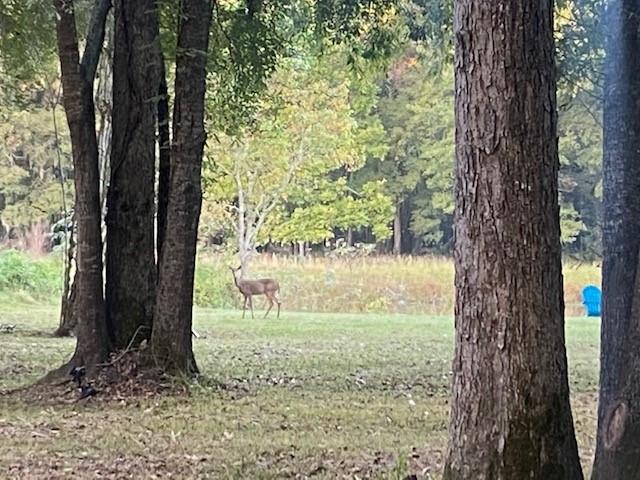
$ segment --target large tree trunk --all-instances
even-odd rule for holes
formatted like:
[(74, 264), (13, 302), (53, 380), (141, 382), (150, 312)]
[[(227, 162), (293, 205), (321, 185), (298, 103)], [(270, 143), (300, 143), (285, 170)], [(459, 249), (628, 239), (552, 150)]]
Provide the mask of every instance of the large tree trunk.
[(202, 158), (206, 136), (204, 128), (204, 99), (206, 79), (206, 66), (212, 3), (207, 0), (183, 0), (180, 4), (176, 66), (175, 99), (173, 122), (172, 167), (167, 214), (166, 236), (161, 253), (152, 342), (152, 352), (156, 363), (166, 371), (190, 375), (198, 372), (193, 354), (191, 337), (194, 275), (198, 225), (202, 199), (201, 182)]
[(108, 324), (115, 348), (127, 348), (135, 335), (138, 342), (150, 335), (152, 324), (156, 277), (154, 225), (156, 103), (159, 89), (159, 65), (158, 12), (155, 0), (115, 0), (114, 7), (113, 127), (110, 183), (107, 198), (106, 303)]
[[(96, 73), (94, 99), (97, 121), (97, 136), (100, 183), (99, 189), (100, 193), (101, 217), (103, 219), (106, 212), (106, 191), (111, 141), (112, 71), (112, 50), (113, 30), (107, 25), (109, 19), (105, 19), (105, 34), (104, 47), (99, 59)], [(77, 269), (71, 269), (76, 257), (76, 235), (75, 220), (72, 218), (72, 226), (69, 238), (69, 243), (65, 268), (64, 288), (61, 305), (61, 318), (60, 325), (53, 335), (63, 337), (73, 334), (77, 321), (77, 310), (73, 303), (76, 302), (78, 285), (76, 277)], [(104, 248), (105, 232), (105, 226), (101, 223), (101, 237)]]
[(56, 29), (64, 95), (63, 101), (71, 138), (74, 170), (75, 194), (75, 217), (78, 225), (77, 242), (77, 270), (76, 281), (78, 285), (77, 298), (74, 304), (77, 309), (76, 350), (69, 364), (79, 366), (83, 365), (90, 369), (107, 357), (109, 350), (104, 308), (102, 266), (101, 219), (99, 188), (98, 151), (95, 128), (95, 115), (93, 97), (93, 80), (104, 35), (104, 24), (109, 8), (109, 1), (97, 1), (92, 20), (92, 27), (83, 59), (80, 64), (73, 0), (53, 0), (57, 14)]
[(489, 1), (456, 0), (455, 8), (456, 68), (456, 240), (455, 255), (456, 277), (456, 336), (449, 446), (444, 479), (505, 480), (524, 479), (565, 480), (582, 478), (570, 407), (564, 334), (564, 315), (557, 180), (558, 166), (552, 1), (504, 0)]
[(637, 53), (640, 46), (639, 28), (640, 6), (637, 1), (615, 0), (610, 3), (607, 15), (607, 55), (605, 71), (604, 130), (604, 156), (603, 289), (603, 311), (601, 327), (601, 363), (597, 445), (593, 474), (593, 479), (604, 480), (636, 479), (640, 470), (640, 287), (638, 275), (640, 236), (640, 60)]

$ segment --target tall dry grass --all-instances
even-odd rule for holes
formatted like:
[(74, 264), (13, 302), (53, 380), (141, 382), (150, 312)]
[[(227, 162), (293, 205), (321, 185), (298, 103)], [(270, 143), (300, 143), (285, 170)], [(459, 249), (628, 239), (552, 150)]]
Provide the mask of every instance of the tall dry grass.
[[(309, 257), (304, 259), (271, 255), (260, 255), (251, 264), (251, 277), (275, 277), (280, 283), (284, 309), (300, 311), (338, 312), (415, 313), (441, 315), (453, 313), (454, 289), (453, 285), (454, 271), (452, 259), (441, 257), (390, 257), (332, 258)], [(233, 285), (233, 279), (227, 267), (229, 263), (229, 257), (200, 254), (197, 270), (195, 300), (198, 305), (227, 308), (240, 306), (241, 297)], [(598, 264), (569, 262), (564, 264), (564, 280), (566, 311), (569, 316), (579, 316), (584, 314), (581, 299), (581, 289), (588, 284), (600, 285), (600, 269)]]
[[(453, 286), (454, 270), (451, 259), (440, 257), (390, 257), (330, 258), (309, 257), (304, 259), (285, 256), (264, 255), (256, 257), (251, 266), (251, 277), (273, 277), (280, 282), (284, 310), (327, 312), (416, 313), (435, 315), (450, 315), (453, 311), (454, 290)], [(61, 289), (62, 258), (60, 254), (51, 254), (43, 257), (10, 250), (0, 251), (0, 293), (5, 298), (22, 298), (26, 295), (35, 300), (53, 302), (58, 301)], [(234, 261), (228, 256), (201, 253), (197, 262), (194, 298), (196, 305), (204, 307), (227, 308), (240, 308), (242, 298), (235, 287), (228, 266)], [(600, 285), (600, 268), (598, 264), (569, 262), (564, 264), (564, 280), (566, 311), (570, 316), (582, 316), (584, 312), (581, 301), (581, 289), (588, 284)], [(254, 305), (259, 306), (261, 301), (257, 300)]]

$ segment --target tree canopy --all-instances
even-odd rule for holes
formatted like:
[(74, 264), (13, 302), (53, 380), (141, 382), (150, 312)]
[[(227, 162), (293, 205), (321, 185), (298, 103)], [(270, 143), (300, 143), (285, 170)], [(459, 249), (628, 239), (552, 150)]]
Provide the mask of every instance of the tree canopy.
[[(451, 252), (453, 199), (452, 0), (348, 1), (218, 1), (211, 24), (207, 71), (206, 112), (209, 135), (205, 173), (205, 200), (201, 228), (202, 238), (237, 246), (238, 187), (236, 169), (247, 198), (249, 243), (256, 245), (305, 242), (311, 245), (342, 237), (358, 242), (377, 242), (380, 249), (391, 251), (393, 230), (400, 228), (402, 253)], [(10, 1), (0, 13), (0, 101), (7, 126), (19, 121), (30, 128), (20, 141), (9, 131), (5, 132), (0, 168), (6, 170), (0, 214), (7, 235), (41, 219), (54, 221), (62, 216), (62, 202), (53, 185), (59, 178), (50, 109), (58, 80), (52, 10), (46, 0)], [(559, 72), (559, 123), (562, 238), (566, 253), (592, 258), (600, 253), (599, 221), (601, 198), (599, 155), (601, 148), (601, 100), (603, 40), (600, 24), (603, 0), (566, 0), (556, 4), (556, 36)], [(177, 1), (163, 0), (160, 4), (160, 31), (169, 77), (173, 79)], [(87, 29), (91, 1), (75, 2), (80, 35)], [(69, 147), (61, 134), (62, 170), (71, 178)], [(22, 192), (28, 183), (47, 206), (41, 208)], [(34, 160), (19, 166), (21, 155)], [(305, 151), (301, 157), (294, 154), (295, 147)]]

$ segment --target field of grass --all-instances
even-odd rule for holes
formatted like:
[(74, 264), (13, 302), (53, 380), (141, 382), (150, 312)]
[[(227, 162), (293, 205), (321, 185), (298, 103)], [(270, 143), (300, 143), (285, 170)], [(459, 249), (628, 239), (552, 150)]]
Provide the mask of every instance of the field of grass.
[[(343, 258), (313, 257), (304, 258), (263, 255), (256, 258), (251, 267), (251, 277), (274, 277), (280, 282), (282, 298), (286, 309), (295, 311), (318, 312), (386, 313), (449, 315), (453, 312), (453, 285), (454, 271), (451, 259), (442, 257), (377, 257)], [(34, 259), (17, 252), (0, 251), (0, 296), (18, 297), (22, 302), (56, 301), (61, 292), (61, 258), (55, 255)], [(241, 298), (234, 285), (228, 265), (234, 261), (231, 257), (200, 252), (197, 262), (194, 301), (200, 307), (225, 309), (238, 308), (241, 304)], [(565, 300), (567, 315), (582, 316), (581, 291), (586, 284), (600, 284), (600, 266), (592, 263), (566, 262), (564, 266), (565, 288)]]
[[(203, 337), (193, 341), (202, 376), (189, 395), (112, 400), (108, 402), (99, 398), (85, 403), (48, 402), (44, 405), (27, 403), (8, 397), (0, 398), (0, 478), (327, 478), (371, 478), (402, 479), (411, 473), (422, 479), (439, 478), (445, 448), (453, 332), (452, 319), (446, 316), (298, 313), (285, 311), (279, 320), (241, 320), (239, 311), (197, 309), (194, 324)], [(17, 324), (15, 333), (0, 335), (0, 390), (28, 384), (68, 358), (73, 348), (73, 340), (54, 339), (45, 334), (55, 328), (57, 310), (50, 306), (3, 303), (0, 307), (0, 322)], [(567, 328), (573, 410), (584, 467), (590, 463), (594, 441), (598, 356), (598, 320), (570, 317)]]

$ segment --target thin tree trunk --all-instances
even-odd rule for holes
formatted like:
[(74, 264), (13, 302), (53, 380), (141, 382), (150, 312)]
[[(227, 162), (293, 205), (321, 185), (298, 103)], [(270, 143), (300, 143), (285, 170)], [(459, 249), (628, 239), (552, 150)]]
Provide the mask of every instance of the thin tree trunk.
[(569, 480), (582, 478), (570, 407), (564, 334), (564, 315), (557, 178), (559, 165), (556, 135), (556, 107), (552, 1), (504, 0), (490, 1), (456, 0), (455, 7), (456, 67), (456, 279), (456, 339), (448, 454), (444, 479), (505, 480)]
[(74, 279), (73, 283), (70, 284), (67, 295), (62, 306), (64, 310), (64, 315), (58, 328), (53, 335), (57, 337), (67, 337), (74, 333), (74, 331), (77, 325), (77, 313), (78, 313), (76, 305), (78, 288), (78, 282)]
[(77, 286), (76, 275), (74, 270), (73, 281), (71, 275), (73, 262), (76, 255), (75, 229), (72, 221), (72, 227), (69, 235), (64, 274), (64, 286), (61, 304), (61, 312), (60, 323), (53, 335), (59, 337), (66, 337), (72, 335), (77, 323), (77, 311), (74, 305), (77, 295)]
[(75, 306), (77, 310), (76, 350), (69, 364), (77, 366), (85, 365), (90, 371), (98, 363), (105, 360), (109, 351), (109, 340), (107, 334), (104, 307), (102, 269), (101, 217), (99, 189), (98, 152), (95, 127), (95, 114), (93, 98), (93, 81), (104, 34), (104, 24), (109, 8), (109, 2), (97, 1), (92, 20), (92, 28), (81, 65), (80, 61), (75, 22), (74, 5), (72, 0), (54, 0), (58, 51), (60, 60), (64, 96), (63, 101), (70, 133), (74, 166), (75, 200), (75, 216), (78, 227), (77, 281), (78, 291)]
[(640, 239), (640, 123), (640, 59), (637, 54), (640, 43), (639, 28), (640, 6), (637, 1), (617, 0), (610, 2), (607, 14), (607, 53), (605, 71), (603, 184), (604, 189), (603, 254), (603, 312), (601, 326), (601, 363), (597, 445), (592, 478), (600, 480), (622, 480), (639, 478), (640, 466), (640, 280), (638, 274)]
[(155, 196), (155, 140), (159, 69), (158, 11), (155, 0), (115, 0), (114, 5), (113, 127), (110, 183), (107, 198), (106, 306), (108, 323), (115, 348), (126, 348), (134, 338), (137, 343), (149, 337), (152, 324), (156, 279), (154, 224)]
[(158, 106), (158, 116), (157, 120), (158, 130), (159, 158), (158, 193), (157, 234), (157, 258), (160, 259), (166, 231), (166, 222), (171, 169), (170, 160), (170, 151), (169, 112), (169, 102), (164, 58), (160, 50), (160, 78)]
[(247, 242), (243, 241), (240, 244), (239, 254), (240, 264), (240, 278), (247, 278), (249, 275), (250, 266), (250, 262), (252, 255), (252, 251), (253, 251), (251, 247), (247, 246)]
[(212, 4), (207, 0), (181, 0), (180, 5), (176, 64), (175, 101), (173, 120), (172, 165), (167, 216), (166, 237), (161, 253), (158, 288), (151, 345), (155, 362), (165, 371), (190, 375), (198, 372), (193, 352), (191, 338), (194, 276), (198, 225), (202, 199), (201, 182), (202, 157), (206, 138), (204, 127), (204, 99), (206, 80), (206, 67)]
[(402, 252), (402, 208), (403, 202), (399, 200), (396, 205), (396, 210), (394, 218), (393, 229), (393, 251), (394, 255), (400, 255)]
[[(113, 88), (113, 26), (111, 21), (105, 31), (105, 44), (97, 72), (97, 85), (95, 89), (95, 101), (97, 113), (98, 130), (97, 135), (98, 141), (100, 184), (100, 199), (103, 219), (106, 217), (106, 202), (110, 172), (110, 163), (112, 132)], [(106, 243), (106, 222), (102, 224), (102, 235), (103, 243)]]
[(251, 241), (251, 226), (247, 220), (248, 218), (243, 187), (239, 174), (236, 174), (236, 184), (238, 195), (237, 226), (237, 238), (238, 254), (240, 262), (240, 278), (247, 278), (249, 275), (249, 265), (253, 253), (254, 247)]

